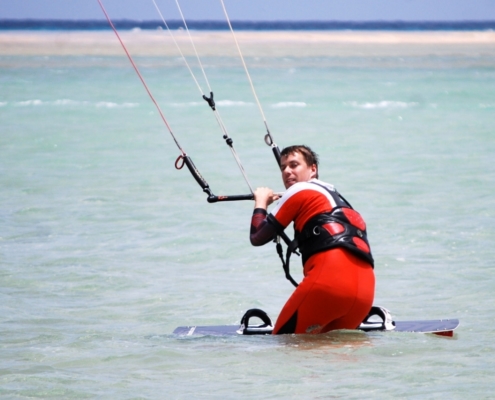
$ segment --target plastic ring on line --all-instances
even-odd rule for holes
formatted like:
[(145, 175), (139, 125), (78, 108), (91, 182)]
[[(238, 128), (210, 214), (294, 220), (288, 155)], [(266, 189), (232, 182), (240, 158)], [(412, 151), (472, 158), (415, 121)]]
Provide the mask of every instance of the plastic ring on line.
[(268, 146), (272, 146), (273, 145), (273, 141), (270, 134), (266, 134), (264, 138), (265, 142)]
[[(182, 168), (184, 164), (184, 159), (183, 155), (179, 155), (175, 162), (175, 168), (179, 170), (182, 169)], [(179, 165), (180, 160), (181, 162)]]

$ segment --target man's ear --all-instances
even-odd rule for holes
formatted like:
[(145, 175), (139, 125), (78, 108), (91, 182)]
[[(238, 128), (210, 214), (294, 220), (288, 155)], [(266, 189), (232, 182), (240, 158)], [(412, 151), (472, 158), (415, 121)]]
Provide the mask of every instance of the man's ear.
[(310, 175), (311, 179), (316, 178), (317, 178), (318, 174), (317, 168), (316, 164), (313, 164), (311, 167), (311, 171)]

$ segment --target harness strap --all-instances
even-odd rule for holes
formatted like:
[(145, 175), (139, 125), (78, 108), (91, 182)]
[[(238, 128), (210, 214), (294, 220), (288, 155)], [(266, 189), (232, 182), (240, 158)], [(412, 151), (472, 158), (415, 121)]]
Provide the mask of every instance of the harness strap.
[[(284, 229), (280, 223), (270, 214), (267, 217), (267, 219), (274, 227), (277, 233), (276, 243), (277, 241), (276, 249), (279, 256), (282, 262), (284, 273), (285, 271), (285, 277), (296, 287), (298, 287), (298, 283), (294, 280), (290, 273), (290, 258), (293, 253), (299, 254), (296, 250), (298, 247), (298, 243), (297, 239), (291, 240), (284, 231)], [(287, 249), (285, 258), (284, 260), (282, 246), (279, 239), (280, 237), (284, 240), (287, 245)]]

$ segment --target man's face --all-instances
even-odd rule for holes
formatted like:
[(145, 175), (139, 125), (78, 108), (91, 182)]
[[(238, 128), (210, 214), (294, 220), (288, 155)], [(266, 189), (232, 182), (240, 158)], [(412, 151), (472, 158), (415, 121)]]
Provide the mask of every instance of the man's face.
[(295, 152), (286, 156), (281, 156), (281, 164), (282, 178), (286, 189), (287, 189), (297, 182), (305, 182), (316, 177), (316, 165), (308, 166), (303, 156), (299, 152)]

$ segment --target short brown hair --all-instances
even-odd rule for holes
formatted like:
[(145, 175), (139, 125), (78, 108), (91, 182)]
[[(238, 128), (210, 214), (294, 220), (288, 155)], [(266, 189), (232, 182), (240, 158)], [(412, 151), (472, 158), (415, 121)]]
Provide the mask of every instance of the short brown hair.
[(281, 156), (287, 156), (296, 152), (300, 153), (303, 157), (305, 161), (308, 166), (316, 165), (316, 178), (318, 178), (318, 172), (319, 158), (317, 154), (308, 146), (304, 145), (293, 145), (284, 148), (281, 152)]

